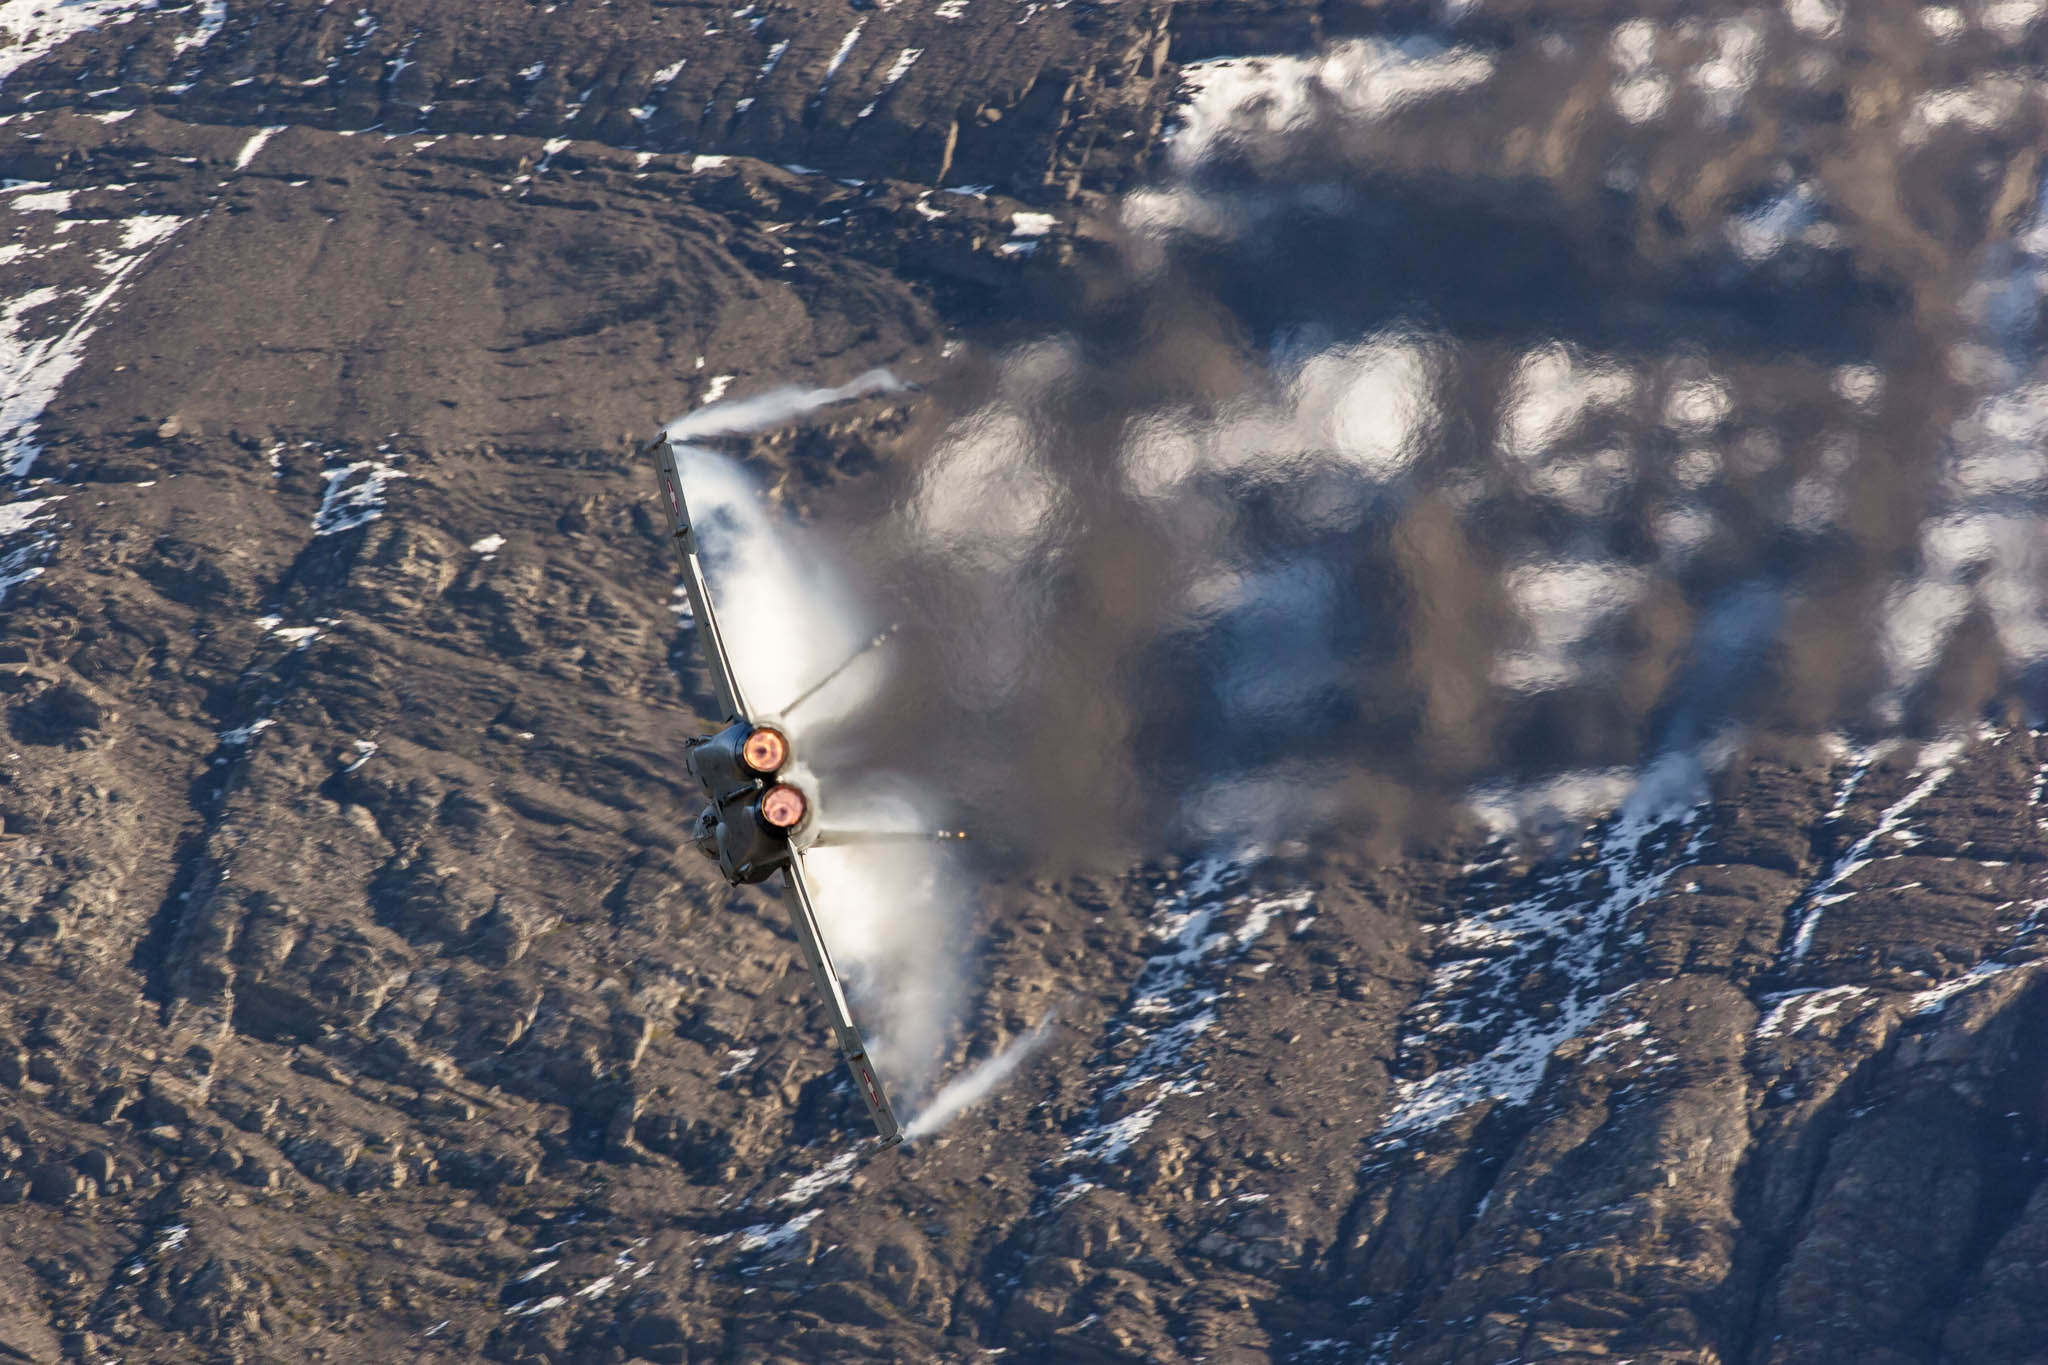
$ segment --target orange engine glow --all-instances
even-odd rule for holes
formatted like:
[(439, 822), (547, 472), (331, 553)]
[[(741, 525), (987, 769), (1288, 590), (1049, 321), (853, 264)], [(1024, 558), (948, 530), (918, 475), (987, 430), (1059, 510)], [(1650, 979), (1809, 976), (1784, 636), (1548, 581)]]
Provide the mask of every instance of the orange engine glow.
[(764, 793), (759, 804), (760, 815), (764, 822), (776, 829), (786, 831), (792, 829), (802, 821), (807, 811), (807, 801), (801, 791), (789, 784), (777, 784)]
[(764, 776), (778, 771), (789, 758), (789, 746), (785, 737), (773, 727), (761, 726), (753, 729), (746, 737), (741, 748), (741, 757), (750, 769)]

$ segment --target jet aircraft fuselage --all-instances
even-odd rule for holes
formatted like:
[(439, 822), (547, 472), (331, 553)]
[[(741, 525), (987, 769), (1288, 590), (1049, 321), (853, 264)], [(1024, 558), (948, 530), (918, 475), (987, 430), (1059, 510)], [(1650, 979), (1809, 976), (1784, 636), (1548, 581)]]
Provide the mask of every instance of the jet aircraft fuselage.
[(657, 460), (682, 578), (706, 665), (725, 720), (716, 732), (687, 741), (686, 763), (708, 803), (696, 821), (692, 843), (734, 885), (760, 884), (779, 871), (784, 878), (786, 903), (801, 953), (825, 1001), (830, 1021), (884, 1146), (900, 1142), (902, 1130), (871, 1063), (827, 947), (806, 873), (803, 852), (817, 840), (813, 799), (792, 770), (793, 751), (787, 728), (752, 710), (728, 652), (708, 588), (686, 502), (675, 448), (666, 433), (651, 446)]
[(735, 720), (717, 733), (689, 740), (685, 761), (709, 802), (696, 823), (695, 846), (732, 884), (757, 884), (788, 866), (809, 823), (810, 803), (799, 785), (779, 777), (791, 753), (786, 736), (776, 727)]

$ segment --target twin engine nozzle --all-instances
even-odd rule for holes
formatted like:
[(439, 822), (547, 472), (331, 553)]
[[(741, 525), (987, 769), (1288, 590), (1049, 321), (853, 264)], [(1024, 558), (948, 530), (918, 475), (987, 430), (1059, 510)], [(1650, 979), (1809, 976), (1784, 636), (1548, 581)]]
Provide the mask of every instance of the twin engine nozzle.
[(771, 726), (757, 725), (747, 733), (741, 745), (741, 758), (750, 769), (762, 776), (771, 776), (780, 770), (789, 757), (789, 745), (785, 735)]
[(785, 837), (801, 825), (809, 812), (807, 796), (794, 784), (772, 780), (788, 765), (793, 750), (785, 733), (774, 726), (737, 721), (716, 734), (691, 745), (687, 764), (715, 806), (722, 807), (757, 790), (759, 794), (752, 804), (762, 824)]
[[(749, 731), (741, 745), (741, 757), (746, 766), (761, 777), (773, 777), (784, 765), (790, 756), (790, 745), (782, 732), (771, 726), (757, 725)], [(790, 784), (777, 782), (762, 793), (756, 808), (763, 822), (778, 831), (792, 831), (803, 821), (809, 805), (801, 790)]]

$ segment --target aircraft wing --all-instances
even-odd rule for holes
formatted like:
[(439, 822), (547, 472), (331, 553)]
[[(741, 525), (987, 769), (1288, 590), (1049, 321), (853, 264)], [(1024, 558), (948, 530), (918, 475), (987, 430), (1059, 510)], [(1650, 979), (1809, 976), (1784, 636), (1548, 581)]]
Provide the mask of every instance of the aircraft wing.
[(665, 433), (653, 443), (667, 508), (670, 512), (672, 539), (676, 549), (684, 588), (689, 600), (706, 663), (720, 704), (727, 709), (727, 720), (752, 719), (745, 695), (733, 667), (713, 608), (683, 490), (683, 484), (673, 444)]
[(791, 919), (803, 956), (824, 998), (833, 1027), (884, 1146), (893, 1146), (902, 1140), (902, 1129), (870, 1062), (861, 1033), (855, 1023), (843, 989), (824, 942), (804, 868), (802, 853), (798, 850), (784, 870)]

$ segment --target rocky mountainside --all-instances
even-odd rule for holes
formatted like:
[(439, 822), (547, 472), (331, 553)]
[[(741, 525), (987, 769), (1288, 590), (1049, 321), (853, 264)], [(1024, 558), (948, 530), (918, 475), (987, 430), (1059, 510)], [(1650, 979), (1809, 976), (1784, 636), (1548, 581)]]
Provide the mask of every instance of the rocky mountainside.
[[(1674, 7), (1558, 3), (818, 3), (4, 0), (0, 28), (0, 1358), (34, 1361), (1580, 1361), (2021, 1365), (2048, 1359), (2048, 938), (2048, 594), (2042, 4)], [(935, 621), (909, 657), (987, 675), (957, 694), (910, 673), (875, 736), (958, 735), (952, 798), (996, 836), (958, 865), (969, 974), (943, 1073), (1040, 1041), (995, 1095), (894, 1153), (874, 1154), (773, 893), (728, 888), (681, 846), (695, 811), (680, 742), (712, 720), (639, 444), (676, 414), (785, 383), (835, 385), (878, 366), (908, 381), (734, 444), (771, 503)]]

